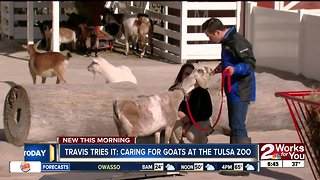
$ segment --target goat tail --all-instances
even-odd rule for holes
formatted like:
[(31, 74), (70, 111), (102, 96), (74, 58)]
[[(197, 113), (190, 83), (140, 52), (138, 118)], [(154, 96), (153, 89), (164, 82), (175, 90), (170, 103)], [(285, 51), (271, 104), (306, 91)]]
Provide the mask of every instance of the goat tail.
[(77, 35), (74, 29), (72, 32), (73, 40), (73, 42), (76, 43), (77, 39)]
[(72, 56), (70, 52), (68, 52), (66, 56), (66, 60), (69, 60)]
[(73, 30), (72, 33), (73, 38), (72, 47), (75, 52), (77, 49), (77, 36), (75, 30)]

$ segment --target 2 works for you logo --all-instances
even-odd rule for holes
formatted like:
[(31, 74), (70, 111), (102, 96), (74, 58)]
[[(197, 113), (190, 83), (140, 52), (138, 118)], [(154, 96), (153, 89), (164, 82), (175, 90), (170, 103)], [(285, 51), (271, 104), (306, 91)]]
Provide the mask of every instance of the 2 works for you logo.
[(263, 160), (304, 160), (305, 158), (305, 145), (302, 143), (260, 143), (259, 146), (260, 159)]

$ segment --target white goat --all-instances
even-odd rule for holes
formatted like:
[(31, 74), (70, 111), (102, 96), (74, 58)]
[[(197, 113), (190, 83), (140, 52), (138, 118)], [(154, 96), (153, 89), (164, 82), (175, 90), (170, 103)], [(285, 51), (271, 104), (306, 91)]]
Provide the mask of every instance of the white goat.
[(113, 104), (114, 114), (114, 120), (118, 130), (120, 136), (147, 136), (155, 133), (155, 143), (160, 144), (160, 134), (161, 130), (165, 129), (165, 134), (164, 143), (169, 143), (173, 128), (178, 117), (178, 108), (185, 95), (189, 92), (200, 85), (202, 88), (207, 88), (206, 83), (212, 78), (214, 74), (213, 70), (206, 67), (199, 69), (195, 69), (191, 75), (183, 80), (181, 84), (172, 91), (166, 91), (155, 95), (149, 96), (139, 96), (131, 100), (120, 100), (122, 101), (115, 100)]
[(68, 64), (68, 59), (72, 57), (69, 51), (65, 57), (62, 53), (56, 52), (38, 52), (37, 48), (41, 40), (35, 44), (23, 45), (24, 48), (26, 48), (30, 56), (29, 63), (28, 62), (29, 68), (29, 70), (33, 80), (33, 84), (36, 84), (36, 75), (40, 76), (42, 77), (42, 81), (43, 85), (46, 81), (47, 76), (48, 77), (52, 77), (57, 76), (56, 84), (62, 83), (66, 83), (66, 80), (64, 79), (64, 75), (66, 68)]
[(87, 67), (87, 70), (95, 75), (97, 73), (99, 73), (105, 77), (106, 81), (106, 83), (113, 83), (127, 81), (137, 84), (137, 80), (136, 78), (129, 67), (122, 65), (117, 67), (111, 64), (105, 59), (101, 57), (95, 57), (97, 58), (92, 57), (93, 62)]

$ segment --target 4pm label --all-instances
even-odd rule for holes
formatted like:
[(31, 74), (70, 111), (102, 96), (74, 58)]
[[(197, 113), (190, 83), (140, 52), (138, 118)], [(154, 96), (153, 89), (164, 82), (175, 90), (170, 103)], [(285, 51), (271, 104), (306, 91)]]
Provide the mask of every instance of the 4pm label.
[(259, 146), (260, 159), (263, 160), (305, 160), (305, 155), (306, 151), (305, 146), (303, 143), (260, 143)]

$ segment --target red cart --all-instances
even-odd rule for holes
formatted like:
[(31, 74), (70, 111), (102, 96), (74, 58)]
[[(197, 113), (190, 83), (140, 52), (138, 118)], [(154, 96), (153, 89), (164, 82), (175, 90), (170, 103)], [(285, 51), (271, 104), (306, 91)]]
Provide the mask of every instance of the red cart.
[(320, 91), (291, 91), (289, 92), (276, 92), (274, 96), (284, 98), (287, 105), (301, 143), (304, 143), (306, 147), (306, 153), (307, 159), (313, 173), (315, 179), (320, 179), (320, 147), (320, 138), (319, 134), (320, 130), (320, 102), (315, 100), (309, 99), (310, 95), (315, 96), (315, 95), (320, 97)]

